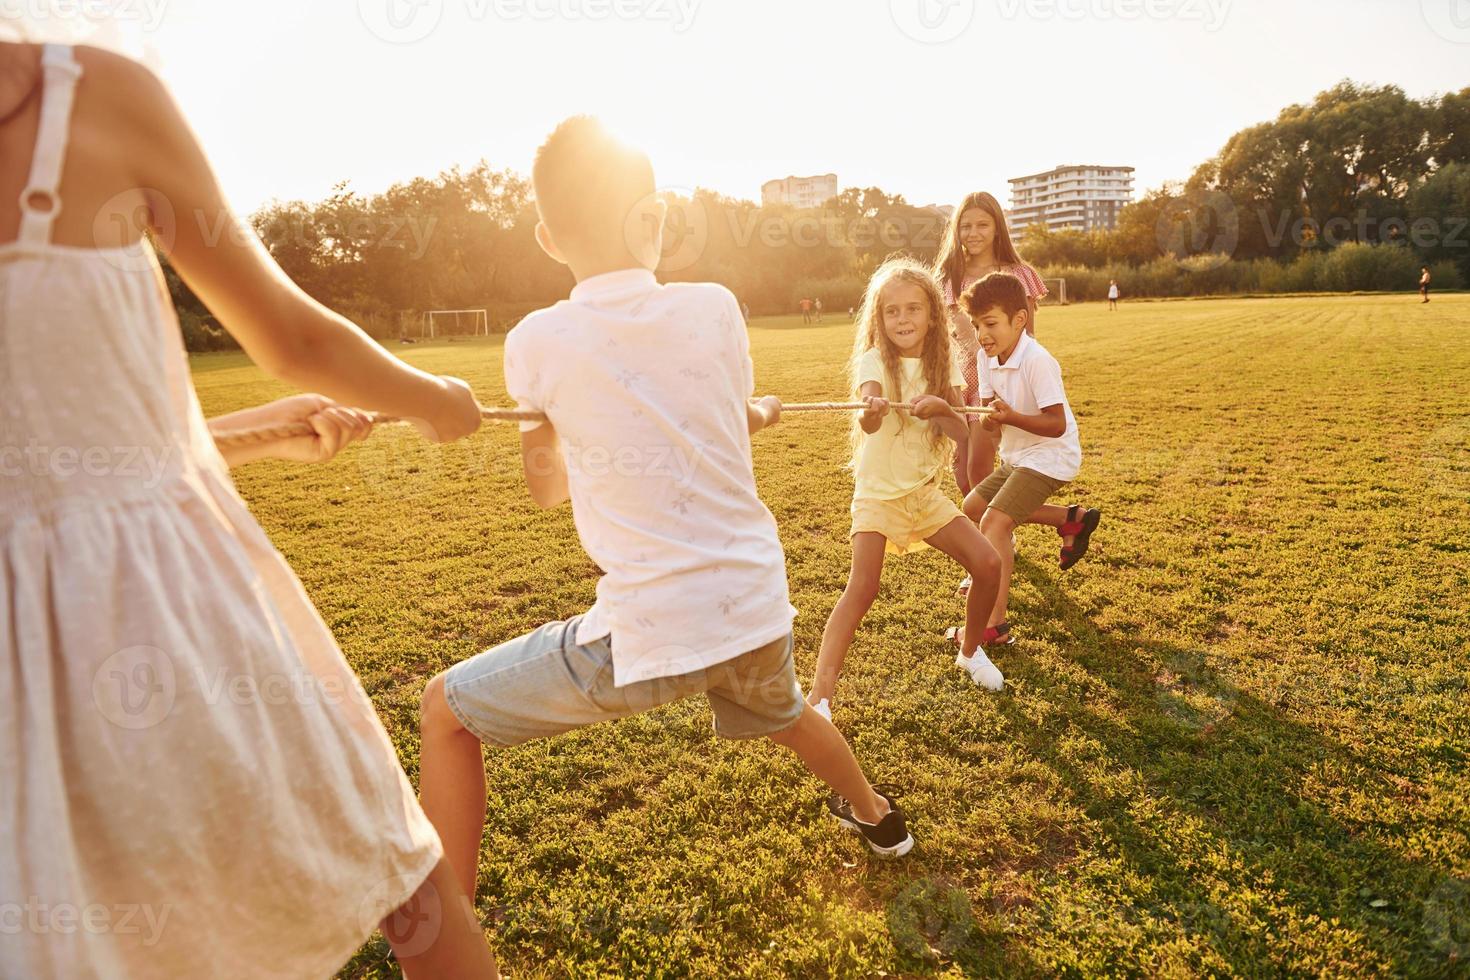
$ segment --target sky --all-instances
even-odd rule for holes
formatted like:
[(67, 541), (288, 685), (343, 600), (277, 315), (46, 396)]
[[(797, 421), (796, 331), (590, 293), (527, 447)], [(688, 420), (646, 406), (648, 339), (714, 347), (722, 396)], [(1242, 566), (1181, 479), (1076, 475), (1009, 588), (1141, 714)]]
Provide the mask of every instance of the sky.
[(1400, 86), (1415, 98), (1470, 87), (1470, 0), (623, 0), (0, 0), (0, 17), (26, 19), (33, 37), (107, 18), (106, 35), (153, 66), (171, 86), (212, 159), (231, 202), (247, 212), (273, 199), (321, 199), (341, 180), (364, 194), (480, 159), (527, 174), (537, 146), (559, 119), (589, 111), (650, 152), (662, 188), (703, 187), (754, 200), (768, 178), (836, 172), (841, 186), (877, 186), (917, 204), (955, 203), (970, 190), (990, 190), (1009, 205), (1007, 179), (1068, 163), (1134, 166), (1139, 193), (1189, 174), (1239, 129), (1268, 119), (1343, 79)]

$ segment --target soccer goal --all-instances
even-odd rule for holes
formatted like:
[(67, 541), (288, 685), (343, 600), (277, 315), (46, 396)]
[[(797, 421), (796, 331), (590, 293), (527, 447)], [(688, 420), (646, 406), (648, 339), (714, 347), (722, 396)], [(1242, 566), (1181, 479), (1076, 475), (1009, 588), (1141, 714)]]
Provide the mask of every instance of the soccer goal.
[(444, 336), (489, 336), (487, 309), (438, 310), (427, 311), (424, 315), (424, 335), (429, 338)]
[(1065, 278), (1051, 278), (1042, 280), (1048, 290), (1048, 295), (1041, 300), (1039, 305), (1068, 305), (1067, 290), (1067, 282)]

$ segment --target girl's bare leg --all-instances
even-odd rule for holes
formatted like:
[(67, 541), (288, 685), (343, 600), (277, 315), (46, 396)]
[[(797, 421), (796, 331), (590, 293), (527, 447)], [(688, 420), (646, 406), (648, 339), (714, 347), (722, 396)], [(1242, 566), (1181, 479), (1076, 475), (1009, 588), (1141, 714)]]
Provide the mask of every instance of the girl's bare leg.
[(969, 451), (968, 472), (971, 488), (978, 486), (994, 469), (998, 441), (996, 433), (986, 430), (981, 422), (972, 422), (969, 426)]
[[(970, 574), (972, 581), (966, 600), (966, 625), (962, 642), (962, 651), (967, 657), (974, 653), (996, 600), (997, 590), (1001, 582), (1002, 560), (993, 541), (989, 541), (967, 518), (956, 518), (935, 534), (926, 539), (929, 544), (953, 558)], [(1009, 553), (1009, 543), (1007, 539), (1004, 550)]]
[(1006, 620), (1010, 583), (1014, 562), (1014, 553), (1011, 547), (1011, 537), (1015, 527), (1014, 521), (1007, 515), (993, 508), (988, 508), (982, 517), (980, 531), (996, 550), (999, 559), (998, 586), (995, 592), (993, 606), (987, 613), (986, 626), (997, 626)]
[(972, 488), (969, 471), (969, 438), (956, 442), (953, 460), (953, 470), (957, 485), (962, 496), (967, 495)]
[(824, 699), (832, 699), (846, 653), (864, 616), (876, 598), (880, 582), (886, 538), (877, 532), (859, 532), (852, 537), (853, 557), (848, 584), (829, 617), (824, 632), (812, 688), (807, 700), (812, 706)]

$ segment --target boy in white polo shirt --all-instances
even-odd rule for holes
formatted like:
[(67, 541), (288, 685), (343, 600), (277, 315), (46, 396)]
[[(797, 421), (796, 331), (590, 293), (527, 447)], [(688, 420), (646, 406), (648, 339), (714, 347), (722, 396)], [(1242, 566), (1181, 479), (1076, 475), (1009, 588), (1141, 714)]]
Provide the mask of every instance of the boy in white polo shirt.
[(753, 403), (753, 369), (739, 305), (727, 288), (709, 283), (658, 284), (652, 271), (659, 261), (664, 213), (647, 156), (616, 141), (593, 118), (575, 117), (561, 124), (539, 151), (533, 169), (538, 242), (551, 257), (568, 265), (578, 280), (569, 300), (527, 316), (506, 338), (506, 387), (521, 409), (545, 413), (549, 421), (522, 423), (523, 468), (532, 498), (545, 508), (570, 500), (581, 544), (601, 569), (596, 602), (586, 614), (550, 624), (471, 658), (432, 679), (425, 692), (422, 724), (421, 801), (469, 895), (473, 895), (487, 802), (481, 745), (506, 746), (637, 713), (697, 693), (709, 697), (718, 735), (736, 739), (765, 737), (792, 750), (835, 791), (828, 808), (882, 856), (899, 856), (913, 847), (899, 806), (870, 785), (840, 733), (805, 703), (793, 670), (789, 591), (775, 521), (757, 495), (751, 460), (751, 433), (779, 421), (780, 401), (771, 396)]
[(960, 301), (978, 330), (979, 397), (994, 410), (984, 425), (1002, 432), (999, 449), (1002, 465), (970, 492), (964, 503), (965, 514), (976, 521), (1002, 558), (1001, 586), (981, 645), (1013, 643), (1007, 616), (1009, 583), (1015, 561), (1011, 535), (1017, 525), (1030, 522), (1054, 526), (1062, 537), (1060, 568), (1069, 569), (1085, 554), (1101, 516), (1099, 510), (1047, 505), (1046, 501), (1077, 476), (1082, 461), (1077, 425), (1064, 390), (1059, 364), (1051, 354), (1026, 332), (1027, 292), (1019, 279), (1007, 273), (993, 273), (981, 279), (963, 294)]

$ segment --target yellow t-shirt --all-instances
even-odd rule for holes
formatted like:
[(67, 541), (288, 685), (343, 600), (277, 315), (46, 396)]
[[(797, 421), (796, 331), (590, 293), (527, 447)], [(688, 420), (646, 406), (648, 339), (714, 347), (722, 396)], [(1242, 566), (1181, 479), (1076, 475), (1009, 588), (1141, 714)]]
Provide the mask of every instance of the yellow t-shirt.
[[(920, 421), (907, 412), (889, 411), (877, 432), (863, 435), (856, 455), (854, 499), (893, 499), (902, 497), (932, 480), (948, 462), (948, 453), (944, 448), (936, 449), (930, 439), (931, 422)], [(896, 394), (888, 391), (888, 381), (881, 355), (875, 347), (867, 351), (859, 362), (858, 386), (873, 380), (883, 386), (883, 396), (891, 401), (910, 401), (925, 394), (921, 358), (900, 358), (902, 392)], [(959, 369), (950, 364), (950, 385), (963, 388), (964, 381)]]

